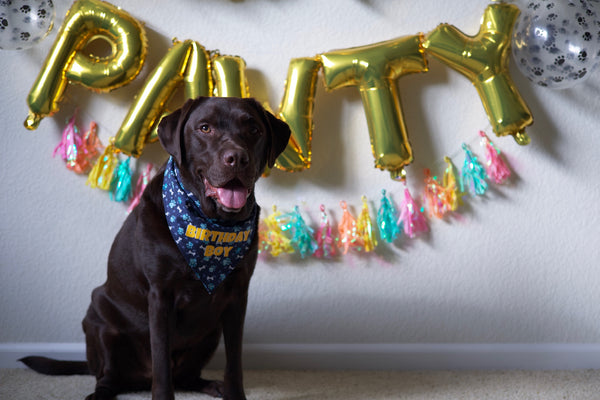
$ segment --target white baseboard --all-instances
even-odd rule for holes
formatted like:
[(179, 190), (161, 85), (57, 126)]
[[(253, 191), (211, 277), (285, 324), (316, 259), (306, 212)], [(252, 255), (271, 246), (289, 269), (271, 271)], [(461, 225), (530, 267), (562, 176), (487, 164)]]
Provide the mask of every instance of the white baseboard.
[[(244, 369), (253, 369), (386, 370), (507, 370), (511, 369), (538, 370), (600, 369), (600, 344), (405, 344), (244, 344)], [(85, 345), (81, 343), (0, 343), (0, 368), (16, 368), (24, 366), (17, 359), (29, 355), (38, 355), (67, 360), (85, 360)], [(224, 365), (224, 350), (220, 346), (209, 368), (221, 369)]]

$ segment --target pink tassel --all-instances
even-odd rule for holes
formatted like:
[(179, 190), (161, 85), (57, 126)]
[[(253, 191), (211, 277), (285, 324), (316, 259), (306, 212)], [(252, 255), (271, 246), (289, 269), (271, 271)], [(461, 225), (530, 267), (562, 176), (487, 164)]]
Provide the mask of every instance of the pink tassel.
[(55, 157), (58, 153), (65, 162), (66, 162), (67, 168), (72, 169), (77, 162), (78, 157), (78, 153), (82, 144), (82, 139), (79, 132), (79, 129), (75, 122), (77, 110), (69, 120), (65, 128), (62, 133), (62, 137), (60, 142), (53, 151), (53, 157)]
[(398, 224), (402, 224), (404, 231), (410, 238), (414, 238), (419, 233), (428, 231), (428, 228), (426, 220), (421, 210), (417, 206), (408, 189), (409, 188), (405, 188), (404, 193), (404, 199), (401, 205), (401, 210)]
[(330, 258), (336, 255), (335, 241), (326, 211), (325, 210), (325, 206), (323, 204), (320, 206), (321, 214), (321, 223), (319, 228), (316, 233), (315, 238), (318, 246), (314, 254), (318, 258)]
[(511, 174), (510, 168), (508, 166), (501, 156), (500, 151), (490, 140), (483, 131), (478, 132), (482, 138), (481, 141), (481, 145), (485, 147), (486, 163), (486, 171), (489, 178), (493, 180), (497, 184), (501, 184), (509, 178)]
[(142, 195), (151, 178), (151, 174), (153, 166), (150, 162), (146, 169), (139, 177), (137, 181), (135, 190), (130, 204), (127, 210), (127, 213), (131, 213), (136, 206), (138, 205)]

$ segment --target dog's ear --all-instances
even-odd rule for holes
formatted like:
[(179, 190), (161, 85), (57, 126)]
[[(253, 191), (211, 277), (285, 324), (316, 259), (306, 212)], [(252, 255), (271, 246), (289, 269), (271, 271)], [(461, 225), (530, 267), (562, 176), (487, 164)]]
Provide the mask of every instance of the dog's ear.
[(163, 117), (160, 122), (158, 128), (158, 137), (162, 146), (176, 161), (179, 166), (185, 158), (184, 133), (184, 129), (190, 113), (193, 110), (206, 98), (200, 97), (195, 99), (188, 99), (181, 108)]
[(264, 113), (270, 128), (270, 148), (268, 149), (267, 160), (267, 164), (269, 168), (273, 167), (277, 158), (285, 149), (289, 141), (291, 133), (290, 127), (287, 123), (276, 117), (270, 112), (264, 109)]

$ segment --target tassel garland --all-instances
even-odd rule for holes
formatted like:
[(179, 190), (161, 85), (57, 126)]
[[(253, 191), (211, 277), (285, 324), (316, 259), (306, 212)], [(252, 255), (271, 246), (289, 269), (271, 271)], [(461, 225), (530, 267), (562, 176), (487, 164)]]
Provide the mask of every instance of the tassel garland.
[[(315, 235), (316, 249), (312, 254), (317, 258), (332, 257), (346, 254), (352, 249), (366, 253), (374, 251), (378, 245), (375, 230), (379, 231), (380, 238), (386, 242), (390, 243), (399, 238), (402, 232), (411, 239), (429, 230), (424, 210), (418, 206), (407, 187), (403, 191), (403, 199), (398, 211), (388, 195), (387, 190), (383, 189), (381, 203), (376, 215), (375, 224), (372, 223), (366, 197), (362, 197), (362, 208), (359, 216), (356, 220), (349, 211), (346, 201), (341, 201), (342, 216), (336, 233), (334, 233), (325, 210), (325, 205), (320, 205), (321, 216), (320, 225)], [(457, 177), (456, 168), (449, 157), (444, 158), (446, 165), (441, 183), (429, 169), (425, 170), (423, 197), (424, 204), (428, 210), (428, 217), (443, 218), (447, 213), (457, 211), (462, 202), (465, 187), (473, 194), (483, 194), (488, 187), (487, 179), (500, 184), (502, 179), (495, 179), (492, 166), (498, 164), (496, 155), (501, 153), (486, 137), (486, 149), (493, 148), (495, 152), (488, 156), (488, 173), (467, 145), (462, 146), (465, 153), (464, 165), (459, 180)], [(263, 223), (261, 237), (267, 238), (271, 235), (277, 236), (277, 229), (281, 229), (281, 224)], [(510, 170), (500, 167), (498, 171), (504, 171), (498, 176), (509, 176)], [(283, 227), (291, 231), (290, 217), (288, 214), (288, 221)], [(334, 242), (341, 248), (341, 254), (336, 254)], [(269, 226), (273, 226), (275, 231), (269, 233)], [(297, 206), (292, 214), (299, 213)], [(267, 223), (271, 217), (264, 218)], [(304, 257), (309, 253), (300, 253)], [(261, 243), (267, 243), (264, 238)], [(283, 254), (283, 250), (276, 253)]]
[[(362, 209), (357, 219), (351, 214), (346, 201), (340, 201), (342, 215), (336, 231), (330, 222), (325, 205), (320, 204), (320, 223), (316, 233), (302, 216), (299, 207), (295, 206), (291, 212), (283, 214), (274, 205), (272, 213), (261, 220), (259, 230), (259, 253), (267, 253), (274, 258), (284, 254), (299, 253), (301, 257), (333, 258), (352, 250), (368, 253), (375, 251), (378, 246), (375, 230), (384, 242), (391, 243), (398, 239), (402, 232), (411, 239), (429, 230), (423, 208), (418, 206), (406, 185), (403, 191), (403, 199), (398, 210), (384, 188), (381, 192), (381, 203), (372, 221), (366, 196), (362, 196)], [(102, 152), (88, 174), (87, 184), (91, 187), (110, 191), (110, 199), (120, 202), (131, 201), (127, 210), (128, 214), (139, 204), (141, 197), (151, 178), (152, 164), (148, 164), (137, 180), (135, 188), (132, 194), (132, 170), (130, 165), (131, 157), (119, 163), (118, 150), (114, 144), (114, 137), (104, 149), (97, 135), (97, 124), (91, 121), (89, 130), (82, 136), (76, 124), (76, 114), (74, 114), (63, 131), (61, 141), (54, 150), (53, 156), (60, 155), (69, 169), (79, 173), (89, 170), (94, 159)], [(446, 167), (441, 182), (426, 168), (422, 198), (430, 218), (443, 218), (449, 212), (456, 211), (462, 202), (462, 196), (466, 190), (474, 195), (484, 195), (488, 188), (488, 180), (500, 185), (510, 177), (511, 172), (499, 149), (494, 145), (484, 132), (480, 130), (481, 144), (485, 152), (485, 167), (480, 163), (467, 144), (461, 144), (465, 156), (463, 166), (458, 180), (453, 161), (445, 156)]]

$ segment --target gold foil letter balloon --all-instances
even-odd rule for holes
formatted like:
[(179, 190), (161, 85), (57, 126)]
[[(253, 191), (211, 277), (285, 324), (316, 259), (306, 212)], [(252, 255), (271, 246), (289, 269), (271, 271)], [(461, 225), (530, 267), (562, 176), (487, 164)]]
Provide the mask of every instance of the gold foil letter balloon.
[(326, 89), (331, 90), (346, 86), (357, 86), (360, 92), (367, 119), (372, 149), (376, 167), (390, 172), (393, 179), (404, 177), (404, 167), (413, 161), (412, 150), (409, 143), (395, 79), (409, 73), (427, 72), (427, 63), (422, 52), (422, 35), (413, 35), (360, 47), (339, 50), (321, 54)]
[(115, 146), (123, 153), (137, 157), (141, 155), (146, 142), (151, 142), (157, 140), (156, 129), (163, 115), (168, 113), (167, 106), (168, 102), (179, 85), (185, 83), (185, 98), (195, 98), (201, 96), (210, 96), (213, 88), (210, 67), (209, 54), (202, 46), (190, 39), (183, 42), (175, 41), (173, 46), (154, 69), (138, 94), (118, 132), (115, 141)]
[(529, 138), (526, 134), (524, 128), (532, 124), (533, 120), (530, 111), (514, 85), (509, 74), (508, 65), (510, 54), (511, 32), (520, 10), (514, 5), (500, 3), (489, 5), (485, 10), (479, 32), (474, 36), (467, 36), (452, 25), (442, 24), (428, 34), (423, 44), (427, 55), (432, 55), (468, 78), (477, 90), (494, 131), (498, 136), (513, 135), (518, 144), (529, 144)]
[(214, 95), (222, 97), (238, 97), (245, 98), (250, 96), (245, 70), (246, 65), (244, 60), (240, 57), (215, 54), (211, 61), (215, 86)]
[(292, 133), (288, 145), (282, 154), (277, 158), (276, 167), (287, 172), (295, 172), (310, 168), (311, 162), (311, 145), (313, 126), (313, 118), (314, 100), (318, 75), (321, 64), (318, 58), (295, 58), (290, 61), (282, 102), (279, 107), (278, 117), (289, 125)]
[[(28, 96), (29, 114), (24, 126), (31, 130), (36, 129), (43, 117), (55, 113), (68, 83), (78, 83), (92, 90), (99, 91), (109, 91), (130, 82), (141, 70), (146, 54), (146, 37), (142, 26), (128, 14), (115, 6), (99, 0), (78, 0), (73, 4), (68, 12), (47, 58)], [(84, 53), (86, 46), (96, 39), (107, 41), (112, 53), (106, 57), (98, 57)]]

